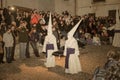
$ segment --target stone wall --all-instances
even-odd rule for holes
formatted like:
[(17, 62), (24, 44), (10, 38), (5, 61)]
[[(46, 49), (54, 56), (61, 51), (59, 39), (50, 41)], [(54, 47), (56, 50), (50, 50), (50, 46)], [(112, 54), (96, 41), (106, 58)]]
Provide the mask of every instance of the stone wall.
[[(64, 11), (67, 10), (69, 12), (70, 12), (71, 15), (75, 15), (75, 13), (78, 15), (82, 15), (91, 13), (95, 13), (97, 17), (98, 16), (108, 16), (108, 11), (110, 10), (114, 10), (119, 7), (120, 10), (120, 0), (107, 0), (104, 2), (93, 3), (92, 0), (76, 0), (76, 3), (75, 2), (75, 0), (3, 0), (4, 2), (3, 1), (4, 6), (3, 4), (4, 7), (9, 6), (15, 5), (18, 6), (30, 8), (35, 9), (47, 11), (56, 12), (60, 14)], [(75, 7), (75, 3), (76, 4), (76, 8)], [(76, 13), (75, 11), (76, 10)]]
[(101, 2), (93, 3), (92, 0), (77, 0), (79, 5), (78, 5), (77, 9), (77, 13), (78, 15), (82, 15), (90, 13), (96, 13), (96, 16), (108, 16), (108, 11), (111, 10), (116, 10), (116, 8), (119, 8), (120, 10), (120, 1), (118, 0), (106, 0), (106, 2)]
[(14, 5), (18, 6), (23, 7), (34, 9), (42, 10), (46, 11), (51, 10), (49, 11), (54, 11), (54, 0), (3, 0), (3, 7), (14, 6)]
[(75, 13), (75, 5), (74, 1), (76, 0), (55, 0), (55, 10), (57, 13), (61, 13), (66, 10), (69, 12), (70, 12), (71, 15), (74, 15)]

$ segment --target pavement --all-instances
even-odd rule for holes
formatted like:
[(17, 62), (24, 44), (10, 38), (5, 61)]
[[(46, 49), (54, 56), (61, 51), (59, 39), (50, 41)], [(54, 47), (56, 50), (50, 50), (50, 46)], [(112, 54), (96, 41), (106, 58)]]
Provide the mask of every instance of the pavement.
[[(31, 57), (24, 60), (20, 60), (19, 57), (19, 44), (17, 44), (15, 53), (15, 57), (16, 61), (14, 61), (11, 63), (0, 64), (0, 80), (90, 80), (92, 78), (94, 71), (96, 67), (100, 66), (102, 67), (105, 63), (107, 59), (107, 52), (112, 49), (116, 49), (110, 45), (105, 45), (99, 46), (89, 45), (85, 46), (85, 49), (80, 48), (80, 57), (79, 55), (80, 62), (82, 66), (82, 72), (80, 72), (76, 74), (70, 75), (72, 74), (66, 74), (64, 71), (64, 67), (65, 57), (60, 57), (60, 58), (56, 56), (56, 67), (50, 68), (46, 68), (44, 64), (46, 60), (45, 56), (46, 55), (42, 53), (42, 46), (38, 46), (39, 51), (40, 55), (40, 57), (35, 57), (34, 53), (33, 55), (33, 51), (30, 45), (30, 55)], [(120, 50), (118, 47), (117, 49), (119, 49)]]

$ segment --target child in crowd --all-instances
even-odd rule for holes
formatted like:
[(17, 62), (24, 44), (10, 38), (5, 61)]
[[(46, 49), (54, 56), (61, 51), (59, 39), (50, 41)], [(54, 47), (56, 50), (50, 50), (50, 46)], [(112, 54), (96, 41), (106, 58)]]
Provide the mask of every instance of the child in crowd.
[(93, 36), (93, 44), (96, 45), (101, 45), (101, 42), (99, 37), (98, 34), (95, 34), (95, 36)]

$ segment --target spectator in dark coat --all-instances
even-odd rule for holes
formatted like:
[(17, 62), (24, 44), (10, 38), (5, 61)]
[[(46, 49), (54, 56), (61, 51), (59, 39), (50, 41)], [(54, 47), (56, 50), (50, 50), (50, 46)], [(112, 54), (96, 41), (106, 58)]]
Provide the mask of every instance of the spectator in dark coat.
[(33, 49), (34, 53), (36, 57), (39, 57), (39, 54), (37, 46), (37, 42), (39, 38), (39, 35), (37, 33), (35, 28), (32, 28), (29, 34), (30, 39), (30, 43)]
[(19, 30), (19, 36), (20, 50), (20, 57), (21, 59), (25, 59), (26, 50), (28, 39), (29, 41), (28, 35), (28, 31), (27, 33), (28, 29), (26, 27), (26, 22), (22, 21), (24, 22), (21, 22), (21, 24), (18, 30)]

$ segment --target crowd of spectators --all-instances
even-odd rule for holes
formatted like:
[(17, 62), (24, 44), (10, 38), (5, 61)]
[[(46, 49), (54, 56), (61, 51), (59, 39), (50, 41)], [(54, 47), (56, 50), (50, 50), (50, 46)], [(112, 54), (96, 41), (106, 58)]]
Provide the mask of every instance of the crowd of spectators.
[[(35, 9), (32, 11), (27, 12), (25, 11), (19, 11), (18, 9), (14, 11), (12, 11), (6, 8), (2, 9), (0, 9), (0, 34), (1, 38), (0, 43), (0, 50), (2, 50), (5, 45), (6, 48), (5, 44), (8, 44), (7, 41), (3, 41), (7, 39), (9, 41), (8, 39), (10, 39), (9, 34), (6, 38), (4, 34), (8, 32), (10, 32), (13, 37), (11, 41), (13, 42), (13, 45), (7, 46), (6, 51), (9, 55), (5, 56), (9, 63), (13, 61), (14, 61), (14, 54), (16, 43), (20, 43), (20, 57), (21, 59), (25, 59), (25, 57), (29, 58), (30, 56), (29, 47), (29, 43), (30, 43), (33, 49), (34, 53), (36, 57), (39, 57), (39, 52), (37, 48), (37, 44), (38, 42), (41, 47), (43, 45), (45, 36), (47, 35), (47, 26), (49, 18), (49, 15), (50, 11), (44, 12), (46, 11), (38, 11)], [(84, 18), (82, 22), (75, 33), (74, 37), (77, 39), (79, 46), (83, 48), (86, 45), (100, 45), (98, 46), (105, 44), (112, 44), (112, 39), (114, 36), (114, 30), (108, 30), (109, 27), (114, 25), (116, 23), (115, 18), (109, 17), (110, 16), (102, 17), (97, 17), (88, 15), (78, 16), (73, 16), (67, 11), (65, 11), (61, 14), (55, 13), (57, 12), (52, 13), (52, 21), (53, 25), (52, 29), (57, 41), (58, 48), (60, 49), (61, 46), (63, 46), (65, 45), (61, 45), (61, 39), (67, 39), (67, 34), (81, 18), (81, 17)], [(0, 51), (0, 55), (4, 55), (3, 54), (5, 51)], [(0, 64), (1, 63), (3, 62), (1, 58)]]
[[(47, 34), (47, 28), (49, 17), (49, 13), (51, 12), (47, 11), (48, 12), (34, 10), (29, 12), (22, 11), (16, 10), (17, 11), (12, 11), (8, 9), (4, 8), (5, 9), (0, 9), (0, 63), (4, 63), (3, 59), (4, 55), (5, 51), (6, 52), (6, 62), (10, 63), (15, 60), (14, 57), (16, 45), (18, 42), (20, 46), (20, 58), (24, 60), (26, 57), (29, 58), (30, 58), (29, 44), (30, 45), (31, 45), (33, 49), (33, 51), (36, 57), (39, 57), (39, 51), (37, 47), (37, 43), (41, 46), (43, 45), (45, 37)], [(112, 44), (112, 40), (114, 36), (114, 30), (107, 29), (115, 24), (116, 24), (115, 18), (113, 18), (109, 16), (99, 17), (87, 15), (79, 16), (72, 16), (69, 12), (65, 11), (62, 14), (52, 13), (52, 22), (53, 24), (52, 29), (57, 41), (57, 44), (59, 49), (64, 46), (65, 42), (65, 41), (67, 38), (67, 34), (82, 17), (83, 19), (83, 21), (82, 21), (74, 35), (74, 36), (78, 42), (79, 46), (79, 47), (84, 48), (85, 45), (110, 45)], [(104, 69), (107, 76), (108, 80), (110, 80), (110, 78), (119, 78), (118, 71), (119, 65), (117, 65), (118, 67), (116, 68), (113, 67), (116, 66), (118, 60), (118, 56), (112, 54), (118, 52), (114, 52), (110, 51), (108, 55), (108, 62), (105, 63)], [(110, 66), (114, 61), (115, 65)], [(98, 71), (101, 69), (97, 68), (97, 72)], [(116, 71), (117, 71), (116, 74), (112, 74)], [(97, 76), (96, 72), (94, 78)], [(114, 71), (112, 70), (115, 69)], [(5, 50), (4, 49), (5, 46)], [(116, 59), (117, 57), (117, 61)]]

